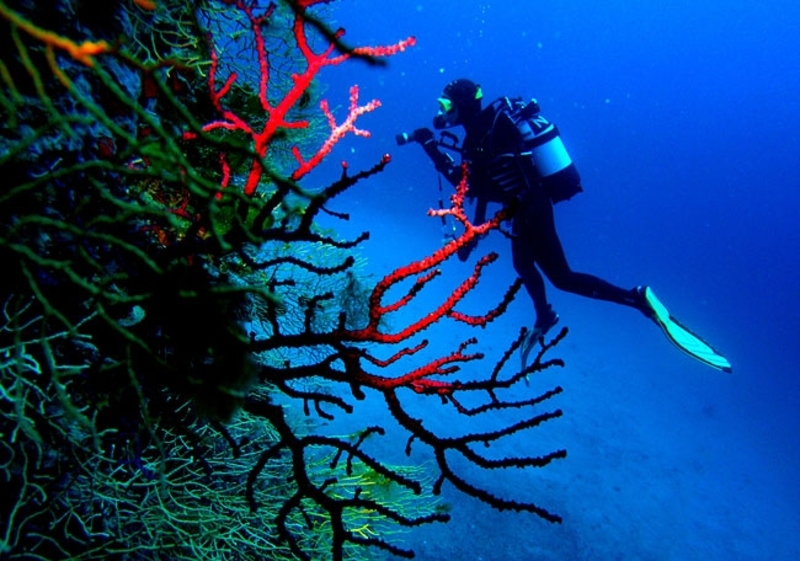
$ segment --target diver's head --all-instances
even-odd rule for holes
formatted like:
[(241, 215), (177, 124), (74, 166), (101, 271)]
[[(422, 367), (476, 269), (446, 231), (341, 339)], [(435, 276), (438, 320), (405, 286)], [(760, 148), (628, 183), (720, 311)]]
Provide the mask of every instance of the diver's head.
[(449, 83), (444, 89), (441, 97), (437, 100), (440, 107), (439, 111), (433, 122), (434, 128), (439, 129), (449, 128), (458, 125), (463, 125), (480, 112), (481, 108), (482, 91), (479, 85), (468, 79), (456, 79)]

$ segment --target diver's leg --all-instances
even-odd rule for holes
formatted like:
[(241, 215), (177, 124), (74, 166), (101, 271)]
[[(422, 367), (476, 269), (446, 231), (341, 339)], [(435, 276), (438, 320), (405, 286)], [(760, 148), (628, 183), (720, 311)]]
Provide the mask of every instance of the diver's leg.
[(535, 345), (558, 321), (558, 316), (547, 301), (544, 279), (535, 264), (536, 246), (537, 240), (531, 235), (533, 231), (530, 227), (530, 221), (524, 208), (519, 208), (512, 224), (512, 257), (514, 268), (521, 278), (526, 289), (533, 303), (536, 317), (533, 327), (529, 330), (520, 346), (521, 369), (524, 370), (528, 365), (528, 357)]
[(593, 275), (573, 271), (569, 266), (555, 226), (552, 203), (546, 197), (533, 194), (527, 200), (527, 206), (533, 214), (531, 226), (536, 230), (530, 234), (537, 240), (534, 251), (534, 260), (554, 286), (558, 289), (595, 299), (605, 300), (634, 307), (643, 311), (643, 300), (637, 289), (623, 289)]
[(547, 300), (545, 282), (535, 263), (535, 245), (536, 241), (530, 234), (530, 230), (526, 216), (525, 209), (520, 208), (512, 223), (512, 237), (511, 246), (513, 267), (522, 280), (524, 286), (532, 301), (537, 318), (543, 317), (549, 313), (550, 307)]
[[(541, 197), (530, 196), (523, 203), (529, 215), (527, 224), (526, 239), (537, 241), (530, 246), (534, 262), (557, 288), (591, 298), (609, 301), (629, 306), (639, 310), (659, 326), (672, 343), (692, 357), (710, 366), (726, 372), (732, 372), (732, 366), (728, 360), (699, 337), (673, 318), (667, 309), (657, 298), (649, 287), (641, 286), (628, 290), (616, 286), (598, 277), (572, 271), (569, 266), (555, 228), (552, 205), (549, 200), (543, 201)], [(523, 370), (527, 365), (527, 357), (534, 345), (529, 337), (522, 345), (522, 364)]]

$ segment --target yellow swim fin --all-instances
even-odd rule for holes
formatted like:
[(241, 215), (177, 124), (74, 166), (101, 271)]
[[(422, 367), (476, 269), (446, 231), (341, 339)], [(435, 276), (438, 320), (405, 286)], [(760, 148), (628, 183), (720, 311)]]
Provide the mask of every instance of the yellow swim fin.
[(644, 296), (646, 303), (652, 314), (648, 314), (661, 328), (670, 341), (681, 350), (690, 356), (712, 367), (728, 373), (732, 373), (732, 367), (728, 360), (720, 354), (698, 336), (682, 325), (671, 315), (667, 309), (657, 298), (650, 287), (639, 287), (640, 293)]

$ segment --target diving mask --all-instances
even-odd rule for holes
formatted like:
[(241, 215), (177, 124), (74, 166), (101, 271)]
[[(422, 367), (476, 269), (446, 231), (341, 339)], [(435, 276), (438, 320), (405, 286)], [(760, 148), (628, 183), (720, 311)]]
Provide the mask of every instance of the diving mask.
[(441, 97), (437, 99), (439, 106), (439, 111), (433, 121), (433, 125), (435, 129), (442, 129), (451, 127), (456, 125), (458, 120), (458, 110), (452, 100), (446, 97)]

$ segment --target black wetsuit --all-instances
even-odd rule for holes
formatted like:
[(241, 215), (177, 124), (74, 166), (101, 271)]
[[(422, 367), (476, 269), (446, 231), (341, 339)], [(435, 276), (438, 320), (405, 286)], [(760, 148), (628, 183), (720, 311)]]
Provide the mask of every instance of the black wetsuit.
[[(553, 208), (553, 201), (563, 200), (580, 191), (580, 179), (574, 165), (560, 173), (543, 179), (537, 172), (532, 158), (525, 154), (527, 146), (514, 120), (498, 100), (484, 109), (467, 126), (461, 154), (469, 169), (469, 196), (477, 200), (475, 223), (485, 222), (486, 205), (489, 201), (511, 206), (514, 210), (512, 225), (512, 253), (513, 265), (533, 301), (537, 317), (546, 317), (550, 310), (540, 269), (556, 288), (591, 298), (604, 300), (641, 308), (641, 299), (636, 291), (620, 288), (592, 275), (573, 271), (569, 266), (555, 227)], [(440, 153), (434, 141), (422, 145), (439, 170), (454, 185), (461, 180), (461, 169), (450, 159)]]

